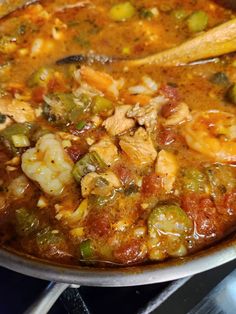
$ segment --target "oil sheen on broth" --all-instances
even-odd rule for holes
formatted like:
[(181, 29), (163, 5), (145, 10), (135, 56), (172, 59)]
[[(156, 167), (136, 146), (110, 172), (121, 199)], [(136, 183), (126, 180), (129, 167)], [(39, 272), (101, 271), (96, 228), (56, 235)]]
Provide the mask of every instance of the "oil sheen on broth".
[(211, 63), (170, 68), (147, 66), (129, 68), (120, 63), (101, 64), (97, 63), (56, 65), (57, 60), (73, 55), (95, 54), (129, 58), (142, 56), (173, 47), (211, 28), (232, 18), (233, 13), (210, 1), (196, 0), (124, 1), (102, 0), (58, 1), (42, 1), (15, 12), (0, 20), (0, 205), (1, 244), (44, 259), (74, 264), (125, 265), (162, 261), (166, 259), (182, 257), (209, 246), (235, 230), (236, 218), (236, 58), (233, 54), (217, 59)]

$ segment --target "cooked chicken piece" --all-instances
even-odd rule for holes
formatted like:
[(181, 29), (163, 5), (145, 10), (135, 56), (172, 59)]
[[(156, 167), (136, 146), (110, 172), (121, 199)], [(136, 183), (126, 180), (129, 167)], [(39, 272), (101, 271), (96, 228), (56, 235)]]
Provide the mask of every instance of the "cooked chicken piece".
[(119, 143), (123, 151), (129, 156), (132, 161), (140, 166), (145, 165), (152, 164), (155, 160), (157, 156), (157, 153), (155, 149), (151, 139), (149, 135), (145, 130), (145, 129), (140, 127), (135, 133), (132, 137), (127, 135), (121, 137), (120, 143)]
[(108, 133), (114, 136), (122, 133), (128, 130), (133, 127), (134, 127), (135, 123), (135, 121), (133, 119), (129, 118), (126, 117), (127, 112), (131, 109), (131, 106), (129, 105), (123, 105), (115, 108), (115, 113), (110, 117), (106, 119), (103, 123), (104, 126)]
[(29, 103), (15, 99), (11, 100), (7, 99), (0, 99), (0, 110), (1, 114), (7, 115), (15, 121), (21, 123), (27, 122), (36, 120), (35, 119), (35, 113), (33, 109)]
[(92, 172), (83, 177), (81, 181), (81, 191), (82, 195), (84, 198), (92, 194), (103, 196), (107, 196), (111, 195), (114, 190), (115, 189), (120, 187), (120, 182), (116, 175), (113, 172), (109, 171), (108, 172), (100, 174), (95, 173), (97, 172)]
[(161, 106), (165, 104), (167, 100), (164, 96), (159, 96), (152, 99), (151, 100), (149, 104), (145, 106), (140, 106), (138, 103), (127, 112), (127, 117), (134, 118), (140, 124), (138, 125), (143, 125), (146, 127), (147, 131), (153, 131), (156, 127), (157, 118), (158, 110), (159, 112)]
[(167, 151), (163, 150), (161, 150), (158, 155), (158, 156), (155, 168), (157, 174), (161, 177), (162, 181), (162, 185), (164, 189), (165, 189), (167, 193), (170, 193), (173, 187), (174, 183), (175, 182), (178, 170), (178, 164), (175, 156), (171, 153)]
[(184, 122), (191, 120), (191, 116), (188, 105), (182, 102), (183, 103), (178, 104), (174, 111), (166, 120), (164, 124), (167, 126), (171, 126), (183, 123)]
[(98, 154), (105, 163), (109, 166), (113, 164), (118, 158), (118, 150), (109, 137), (104, 137), (98, 142), (94, 144), (90, 147), (90, 151), (94, 151), (98, 153)]

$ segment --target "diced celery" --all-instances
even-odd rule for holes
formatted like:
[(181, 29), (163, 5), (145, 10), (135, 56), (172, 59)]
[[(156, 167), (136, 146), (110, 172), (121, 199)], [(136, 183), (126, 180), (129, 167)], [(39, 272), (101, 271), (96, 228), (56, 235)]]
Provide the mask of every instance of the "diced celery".
[(214, 196), (220, 195), (226, 192), (233, 190), (236, 186), (236, 172), (233, 167), (226, 165), (216, 164), (210, 166), (206, 168), (206, 172), (210, 185), (211, 190), (211, 194)]
[(210, 78), (210, 82), (211, 82), (218, 85), (225, 85), (229, 84), (229, 80), (227, 76), (224, 72), (217, 72), (213, 74)]
[(72, 173), (75, 179), (78, 183), (81, 181), (82, 177), (90, 172), (93, 172), (97, 170), (105, 168), (106, 165), (105, 164), (100, 157), (96, 152), (89, 152), (80, 159), (74, 166)]
[(113, 109), (113, 103), (109, 100), (103, 97), (99, 96), (95, 96), (93, 100), (92, 107), (92, 111), (94, 114), (98, 114), (102, 112), (108, 111), (112, 109)]
[(187, 20), (187, 22), (188, 28), (190, 32), (199, 32), (205, 30), (208, 24), (208, 16), (206, 12), (202, 11), (197, 11), (193, 13), (192, 13)]
[(188, 168), (184, 170), (183, 173), (182, 183), (184, 191), (189, 191), (198, 193), (200, 192), (204, 192), (206, 188), (206, 184), (207, 184), (205, 175), (202, 172), (195, 168)]
[(30, 142), (28, 137), (26, 135), (22, 134), (15, 134), (17, 135), (12, 135), (12, 139), (13, 145), (17, 148), (29, 147), (30, 146)]
[(86, 123), (86, 121), (83, 121), (83, 120), (79, 122), (76, 127), (78, 129), (76, 130), (81, 130), (85, 127)]
[(132, 52), (131, 51), (130, 47), (123, 47), (122, 52), (122, 54), (128, 55)]
[(182, 208), (174, 204), (170, 205), (160, 205), (153, 209), (148, 219), (148, 229), (150, 236), (154, 236), (159, 233), (163, 234), (167, 234), (184, 235), (188, 233), (192, 230), (192, 222)]
[(36, 232), (39, 226), (39, 220), (35, 214), (24, 208), (20, 208), (15, 211), (16, 221), (16, 229), (19, 234), (23, 236), (26, 236), (31, 234), (32, 233)]
[(60, 233), (58, 232), (52, 232), (54, 231), (50, 228), (52, 227), (46, 227), (38, 232), (36, 236), (36, 239), (38, 246), (42, 246), (51, 244), (55, 244), (55, 246), (59, 242), (63, 240), (64, 240)]
[(236, 84), (232, 84), (229, 88), (226, 93), (226, 100), (235, 105), (236, 105)]
[(28, 80), (28, 86), (30, 87), (39, 86), (43, 87), (47, 86), (50, 80), (52, 79), (54, 71), (50, 68), (42, 67), (40, 68), (32, 74)]
[(185, 19), (188, 15), (188, 12), (186, 10), (182, 9), (175, 9), (177, 10), (173, 10), (171, 13), (171, 14), (176, 20), (181, 21)]
[[(26, 139), (27, 137), (29, 141), (29, 139), (34, 125), (30, 123), (18, 123), (8, 126), (7, 128), (0, 132), (0, 136), (6, 146), (11, 148), (14, 152), (17, 147), (19, 148), (22, 147), (26, 147), (29, 145), (25, 146), (15, 146), (13, 140), (14, 139), (15, 140), (15, 144), (20, 144), (24, 142), (24, 144), (28, 144), (28, 143)], [(23, 141), (21, 142), (17, 142), (18, 140)], [(20, 135), (20, 139), (19, 137)]]
[(65, 108), (66, 111), (70, 111), (73, 110), (76, 105), (75, 101), (74, 100), (74, 95), (71, 93), (57, 93), (56, 95), (63, 104)]
[(92, 244), (91, 240), (88, 239), (80, 243), (80, 253), (83, 259), (88, 259), (92, 257), (93, 255), (93, 251)]
[(139, 14), (141, 18), (149, 20), (154, 16), (153, 12), (149, 9), (143, 8), (141, 9)]
[(133, 5), (129, 2), (124, 2), (117, 4), (112, 7), (109, 13), (110, 18), (115, 21), (125, 21), (129, 19), (134, 15), (136, 11)]

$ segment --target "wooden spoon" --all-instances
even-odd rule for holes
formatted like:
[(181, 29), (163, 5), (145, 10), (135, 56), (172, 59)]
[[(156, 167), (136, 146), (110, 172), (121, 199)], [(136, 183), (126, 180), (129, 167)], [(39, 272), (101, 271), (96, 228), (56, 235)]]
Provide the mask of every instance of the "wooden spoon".
[(187, 64), (196, 61), (215, 57), (223, 55), (232, 52), (236, 51), (236, 18), (229, 21), (211, 29), (212, 30), (207, 31), (192, 39), (186, 41), (178, 46), (153, 55), (142, 58), (131, 60), (127, 60), (125, 63), (130, 66), (137, 66), (147, 64), (153, 64), (161, 66), (177, 66)]
[(236, 51), (236, 18), (222, 24), (193, 38), (188, 40), (176, 47), (143, 58), (122, 60), (121, 58), (95, 55), (72, 55), (64, 58), (57, 61), (57, 64), (80, 63), (91, 63), (97, 62), (105, 64), (106, 63), (122, 62), (122, 64), (129, 66), (138, 66), (148, 64), (154, 64), (160, 66), (178, 66), (187, 64), (192, 62), (217, 57), (232, 52)]
[(37, 1), (38, 0), (0, 0), (0, 19), (14, 11), (19, 9), (23, 7), (33, 3)]

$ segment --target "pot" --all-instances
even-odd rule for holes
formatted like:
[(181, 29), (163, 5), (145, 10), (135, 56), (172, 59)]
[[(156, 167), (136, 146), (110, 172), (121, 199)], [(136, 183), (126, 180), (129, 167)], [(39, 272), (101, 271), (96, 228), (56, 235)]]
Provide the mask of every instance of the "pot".
[(71, 285), (77, 288), (81, 285), (90, 286), (113, 287), (143, 285), (179, 279), (178, 285), (184, 284), (188, 279), (188, 277), (213, 268), (236, 259), (236, 234), (234, 234), (214, 246), (187, 257), (175, 260), (154, 264), (126, 267), (103, 268), (83, 266), (62, 265), (42, 260), (13, 250), (5, 247), (0, 248), (0, 265), (14, 271), (30, 276), (45, 280), (52, 281), (46, 289), (24, 314), (46, 314), (59, 297), (61, 293)]
[(205, 271), (221, 265), (232, 260), (236, 259), (236, 235), (235, 233), (224, 240), (209, 248), (184, 258), (166, 261), (160, 263), (126, 267), (104, 267), (100, 268), (96, 267), (64, 265), (46, 261), (21, 253), (5, 247), (2, 247), (0, 251), (0, 265), (14, 271), (30, 276), (46, 280), (80, 285), (112, 287), (141, 285), (164, 282), (190, 276)]

